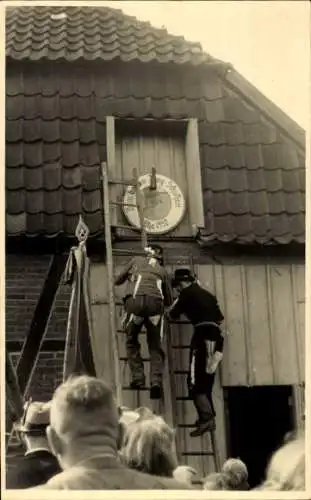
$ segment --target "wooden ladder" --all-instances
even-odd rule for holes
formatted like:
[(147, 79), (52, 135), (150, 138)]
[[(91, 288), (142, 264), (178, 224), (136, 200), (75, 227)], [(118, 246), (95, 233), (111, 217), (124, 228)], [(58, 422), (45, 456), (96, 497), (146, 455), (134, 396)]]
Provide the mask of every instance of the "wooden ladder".
[[(118, 224), (112, 224), (111, 215), (111, 207), (125, 206), (137, 208), (140, 222), (140, 229), (142, 249), (141, 255), (145, 254), (143, 251), (147, 244), (147, 235), (144, 222), (143, 207), (143, 195), (140, 188), (138, 173), (137, 168), (133, 168), (133, 177), (131, 180), (111, 179), (109, 178), (107, 166), (106, 162), (102, 162), (101, 167), (103, 196), (104, 212), (105, 236), (107, 269), (108, 287), (109, 325), (112, 336), (112, 340), (115, 389), (117, 402), (120, 407), (122, 404), (122, 381), (119, 357), (119, 349), (118, 334), (122, 332), (117, 323), (116, 305), (122, 305), (116, 302), (114, 287), (114, 272), (113, 255), (121, 255), (136, 256), (140, 253), (136, 251), (119, 251), (112, 246), (112, 226), (116, 229), (125, 229), (133, 231), (134, 227)], [(136, 197), (136, 204), (127, 204), (120, 201), (111, 201), (109, 185), (120, 186), (130, 186), (135, 189)], [(137, 405), (140, 406), (140, 402), (139, 391), (137, 391)], [(155, 175), (155, 170), (152, 174)]]
[[(124, 180), (110, 179), (108, 173), (107, 165), (104, 161), (101, 166), (104, 207), (105, 234), (107, 267), (108, 289), (109, 321), (110, 330), (112, 333), (112, 343), (114, 359), (115, 390), (118, 403), (121, 407), (122, 401), (122, 382), (120, 362), (119, 341), (118, 335), (125, 333), (119, 326), (120, 319), (117, 319), (116, 306), (122, 305), (121, 301), (118, 302), (115, 297), (114, 286), (114, 271), (113, 256), (133, 256), (146, 255), (144, 249), (148, 244), (144, 213), (144, 197), (140, 187), (138, 172), (136, 168), (133, 169), (133, 178), (130, 180)], [(111, 191), (114, 185), (129, 186), (134, 187), (136, 194), (136, 203), (134, 206), (138, 211), (140, 223), (141, 247), (141, 251), (128, 249), (115, 249), (112, 245), (111, 228), (124, 229), (134, 231), (135, 227), (123, 225), (118, 223), (118, 219), (116, 216), (112, 224), (111, 207), (127, 206), (122, 201), (111, 201)], [(165, 355), (165, 361), (163, 378), (170, 383), (164, 384), (164, 397), (160, 400), (150, 400), (150, 404), (151, 408), (155, 413), (165, 415), (166, 422), (173, 426), (175, 410), (172, 405), (171, 386), (171, 382), (168, 361), (169, 356), (168, 353), (169, 349), (166, 336), (164, 336), (164, 343), (163, 347)], [(150, 176), (150, 190), (156, 190), (156, 170), (152, 168)], [(136, 401), (137, 407), (141, 406), (141, 391), (132, 389), (136, 394)]]
[[(219, 472), (221, 468), (220, 461), (219, 452), (216, 439), (215, 430), (209, 431), (211, 448), (209, 451), (205, 451), (204, 455), (212, 457), (214, 465), (215, 472)], [(179, 264), (178, 261), (173, 265), (177, 264), (181, 267), (189, 268), (193, 275), (197, 274), (196, 273), (192, 254), (189, 256), (183, 256)], [(167, 329), (167, 337), (168, 341), (172, 346), (171, 340), (172, 334), (171, 329), (174, 324), (190, 324), (190, 321), (178, 320), (172, 320), (168, 322)], [(179, 461), (183, 459), (183, 453), (177, 449)], [(173, 359), (171, 359), (170, 367), (173, 372)], [(168, 262), (164, 261), (164, 265), (168, 267)], [(172, 358), (172, 352), (171, 355)]]

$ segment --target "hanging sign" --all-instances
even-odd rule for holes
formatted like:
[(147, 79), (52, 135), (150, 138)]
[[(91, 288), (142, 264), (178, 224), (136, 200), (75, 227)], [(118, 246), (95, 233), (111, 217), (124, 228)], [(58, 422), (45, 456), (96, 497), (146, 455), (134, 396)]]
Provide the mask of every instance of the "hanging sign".
[[(150, 234), (156, 234), (158, 235), (168, 233), (178, 226), (184, 217), (186, 206), (185, 198), (180, 188), (175, 181), (163, 175), (157, 174), (156, 177), (157, 190), (150, 190), (150, 175), (147, 174), (140, 177), (139, 180), (143, 196), (144, 204), (144, 220), (146, 232)], [(123, 211), (125, 216), (130, 224), (138, 229), (140, 228), (140, 223), (138, 211), (135, 206), (126, 206), (127, 204), (132, 205), (136, 205), (136, 191), (134, 186), (128, 186), (125, 192), (123, 200)]]

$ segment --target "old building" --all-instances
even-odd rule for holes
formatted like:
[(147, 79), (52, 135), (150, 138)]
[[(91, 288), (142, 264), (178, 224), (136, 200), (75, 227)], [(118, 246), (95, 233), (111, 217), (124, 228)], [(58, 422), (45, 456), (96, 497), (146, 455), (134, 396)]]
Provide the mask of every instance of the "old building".
[[(96, 361), (99, 374), (113, 381), (111, 334), (107, 328), (107, 296), (101, 163), (106, 160), (111, 177), (131, 179), (133, 167), (138, 167), (140, 175), (150, 173), (152, 167), (183, 194), (178, 197), (176, 221), (171, 212), (172, 199), (167, 191), (151, 202), (149, 228), (166, 249), (168, 264), (172, 269), (182, 263), (188, 264), (191, 255), (200, 280), (216, 293), (225, 315), (228, 332), (222, 369), (215, 390), (217, 410), (217, 434), (221, 457), (237, 455), (245, 459), (256, 482), (255, 469), (262, 471), (268, 455), (286, 430), (296, 423), (301, 426), (304, 380), (304, 328), (305, 160), (304, 131), (228, 65), (204, 53), (199, 46), (109, 8), (70, 8), (24, 7), (6, 9), (6, 341), (13, 360), (17, 359), (29, 330), (38, 299), (44, 305), (43, 287), (53, 256), (64, 254), (74, 242), (75, 228), (81, 213), (90, 230), (88, 251), (92, 261), (91, 274), (92, 311), (96, 338)], [(188, 325), (174, 325), (172, 329), (169, 357), (173, 397), (171, 403), (181, 461), (193, 465), (203, 474), (211, 469), (209, 437), (190, 439), (189, 429), (195, 418), (193, 406), (187, 397), (185, 378), (191, 330)], [(70, 289), (60, 286), (53, 308), (31, 389), (33, 397), (48, 398), (59, 381), (61, 374)], [(123, 338), (120, 332), (120, 358), (125, 404), (135, 404), (134, 395), (129, 389)], [(139, 234), (123, 230), (116, 233), (115, 248), (139, 248)], [(113, 211), (113, 219), (126, 223), (122, 208)], [(122, 192), (115, 188), (111, 196), (122, 196)], [(118, 256), (117, 267), (125, 260)]]

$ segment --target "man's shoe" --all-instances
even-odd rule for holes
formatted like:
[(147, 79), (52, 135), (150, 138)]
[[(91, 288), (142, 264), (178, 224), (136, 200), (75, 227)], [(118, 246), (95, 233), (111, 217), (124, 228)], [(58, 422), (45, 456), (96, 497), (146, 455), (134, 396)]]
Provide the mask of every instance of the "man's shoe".
[(200, 423), (196, 429), (190, 433), (190, 436), (193, 437), (198, 437), (206, 433), (207, 432), (212, 431), (216, 429), (216, 424), (214, 419), (212, 419), (208, 421), (203, 423)]
[(150, 399), (161, 399), (162, 397), (163, 391), (161, 386), (152, 386), (150, 390)]

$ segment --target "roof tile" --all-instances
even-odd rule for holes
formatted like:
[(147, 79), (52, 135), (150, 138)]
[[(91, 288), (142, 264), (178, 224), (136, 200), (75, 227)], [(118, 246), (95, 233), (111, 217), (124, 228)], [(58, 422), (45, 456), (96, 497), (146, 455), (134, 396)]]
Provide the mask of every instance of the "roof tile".
[[(149, 23), (137, 21), (135, 18), (125, 15), (120, 11), (103, 7), (99, 8), (77, 9), (73, 7), (26, 7), (8, 8), (6, 19), (6, 46), (7, 56), (16, 60), (30, 60), (37, 61), (42, 59), (75, 61), (79, 59), (92, 60), (100, 59), (105, 61), (118, 58), (124, 61), (136, 60), (142, 62), (149, 62), (156, 61), (164, 63), (173, 62), (177, 64), (189, 63), (194, 65), (216, 60), (203, 52), (200, 44), (187, 42), (181, 37), (169, 35), (166, 31), (154, 28)], [(65, 13), (68, 18), (62, 19), (56, 18), (59, 13)]]
[[(81, 211), (93, 235), (102, 230), (103, 224), (100, 161), (106, 158), (105, 116), (130, 117), (179, 118), (196, 117), (199, 121), (199, 134), (206, 223), (204, 233), (210, 240), (286, 244), (292, 241), (304, 242), (304, 207), (305, 173), (303, 152), (274, 124), (266, 119), (256, 107), (249, 104), (213, 76), (207, 78), (194, 70), (171, 65), (158, 66), (156, 73), (138, 62), (144, 60), (164, 60), (189, 61), (189, 45), (181, 39), (172, 39), (161, 30), (154, 31), (149, 27), (106, 10), (88, 9), (88, 16), (75, 7), (66, 21), (51, 21), (49, 8), (24, 10), (12, 13), (7, 34), (8, 54), (11, 58), (14, 50), (22, 59), (28, 52), (28, 40), (33, 40), (35, 48), (31, 54), (32, 61), (44, 54), (51, 59), (57, 59), (63, 55), (68, 60), (76, 58), (80, 49), (84, 58), (136, 58), (136, 63), (130, 66), (111, 63), (89, 65), (62, 63), (55, 64), (11, 61), (7, 66), (6, 145), (7, 230), (9, 235), (25, 233), (29, 236), (43, 234), (48, 238), (60, 233), (73, 235)], [(89, 41), (79, 48), (83, 28)], [(25, 52), (19, 52), (24, 43)], [(64, 25), (71, 26), (65, 32)], [(50, 33), (52, 38), (45, 44)]]

